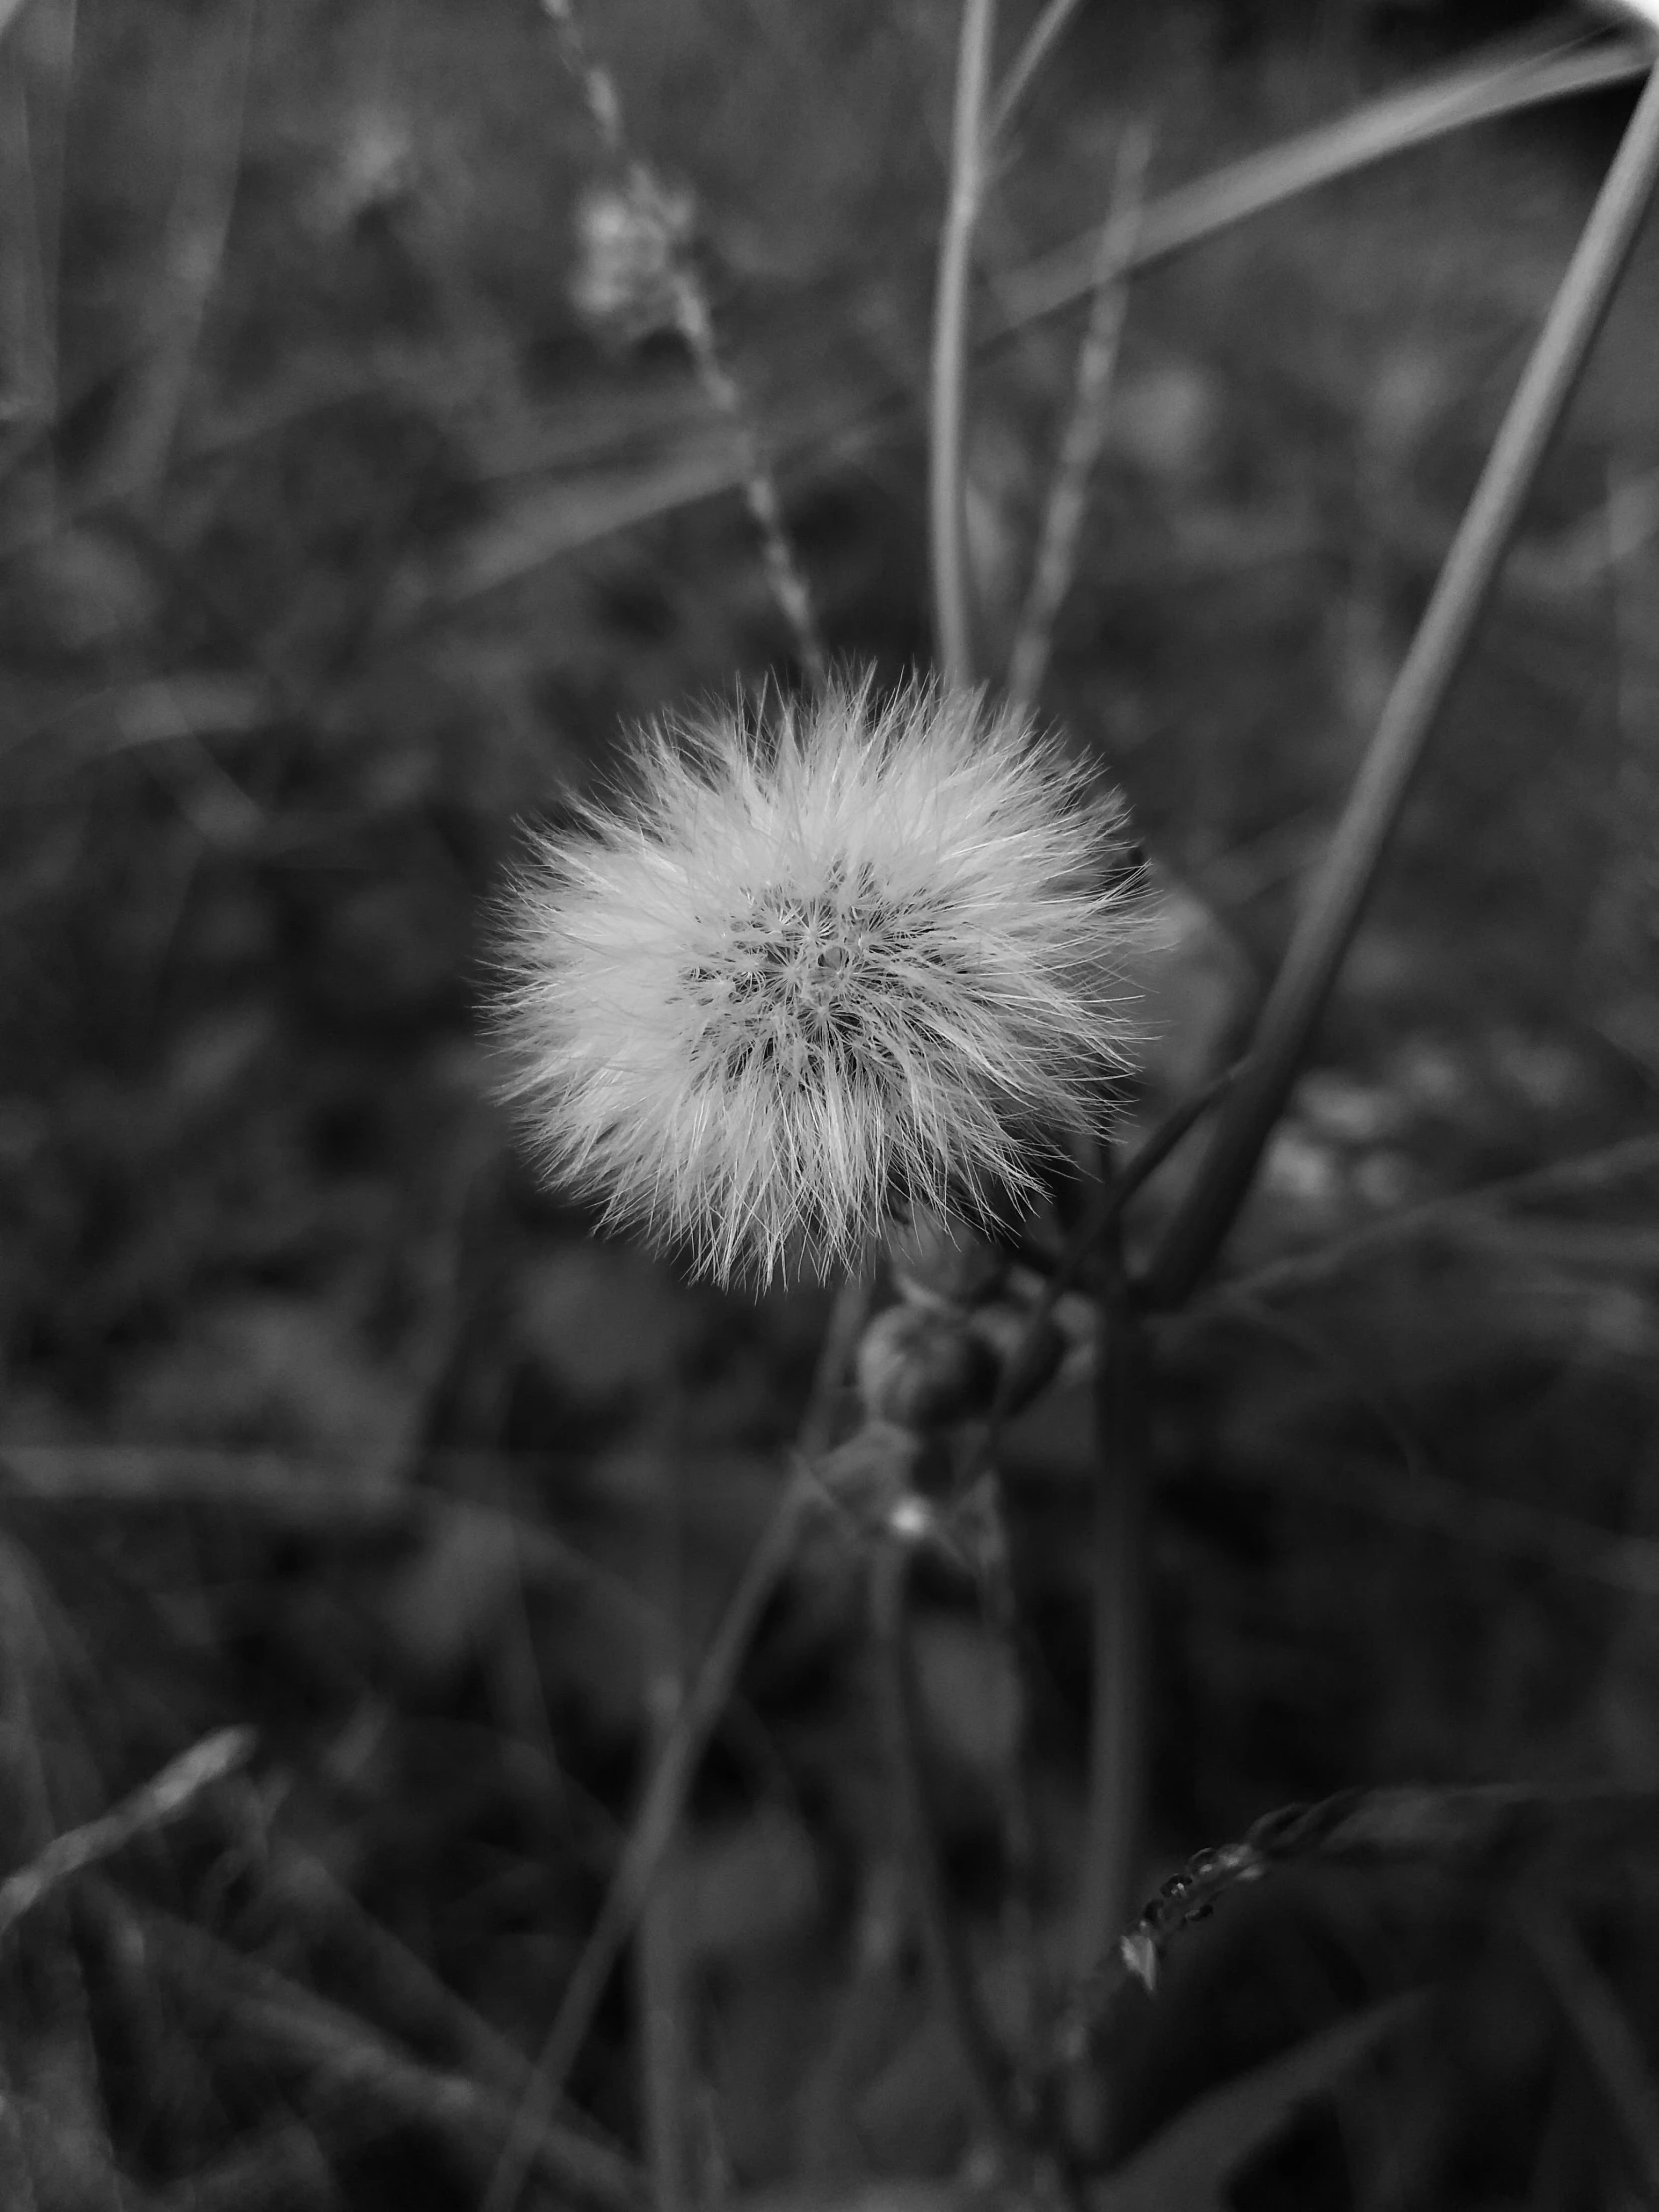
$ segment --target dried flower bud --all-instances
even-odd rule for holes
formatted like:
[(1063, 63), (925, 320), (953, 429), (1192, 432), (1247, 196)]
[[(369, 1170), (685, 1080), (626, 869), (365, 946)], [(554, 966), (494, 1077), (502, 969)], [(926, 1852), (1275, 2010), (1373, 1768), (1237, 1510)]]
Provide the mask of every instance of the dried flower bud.
[(957, 1219), (920, 1206), (890, 1230), (886, 1245), (896, 1285), (902, 1297), (914, 1303), (968, 1308), (993, 1295), (1007, 1273), (1008, 1259), (994, 1244)]
[(985, 1343), (973, 1335), (961, 1318), (948, 1313), (899, 1303), (877, 1316), (866, 1331), (857, 1355), (857, 1382), (869, 1416), (915, 1431), (942, 1430), (985, 1410), (996, 1387), (994, 1359)]
[(1066, 1351), (1066, 1339), (1052, 1317), (1046, 1317), (1033, 1328), (1031, 1314), (1014, 1303), (998, 1299), (976, 1308), (969, 1319), (969, 1329), (989, 1349), (999, 1380), (998, 1388), (1005, 1392), (1005, 1410), (1015, 1413), (1038, 1396), (1058, 1373)]
[(896, 1505), (913, 1490), (927, 1448), (925, 1439), (911, 1429), (873, 1418), (817, 1463), (817, 1475), (826, 1493), (857, 1522), (871, 1528), (883, 1525)]

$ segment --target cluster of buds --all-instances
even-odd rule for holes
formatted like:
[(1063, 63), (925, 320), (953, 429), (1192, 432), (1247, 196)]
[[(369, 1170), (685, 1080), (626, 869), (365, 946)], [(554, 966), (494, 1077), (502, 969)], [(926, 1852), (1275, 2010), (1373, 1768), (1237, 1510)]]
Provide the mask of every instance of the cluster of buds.
[(885, 1248), (895, 1299), (868, 1323), (856, 1356), (855, 1377), (863, 1420), (857, 1434), (831, 1456), (825, 1478), (836, 1496), (862, 1519), (917, 1539), (939, 1532), (936, 1506), (958, 1472), (952, 1439), (1023, 1409), (1051, 1383), (1074, 1353), (1075, 1314), (1067, 1310), (1071, 1333), (1040, 1303), (1040, 1280), (1017, 1266), (990, 1236), (932, 1208), (917, 1207), (890, 1229)]
[(1066, 1341), (1054, 1320), (1037, 1312), (1029, 1296), (1030, 1278), (1015, 1275), (1004, 1252), (984, 1235), (930, 1209), (918, 1209), (890, 1232), (888, 1250), (898, 1300), (873, 1321), (859, 1350), (857, 1380), (867, 1415), (924, 1432), (942, 1431), (990, 1414), (1018, 1412), (1053, 1380), (1066, 1353)]

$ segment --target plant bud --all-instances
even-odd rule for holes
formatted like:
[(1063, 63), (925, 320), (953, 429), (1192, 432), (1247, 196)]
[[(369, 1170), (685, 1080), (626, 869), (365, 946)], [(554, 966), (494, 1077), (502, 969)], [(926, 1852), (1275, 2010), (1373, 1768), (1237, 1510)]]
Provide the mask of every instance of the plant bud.
[(873, 1418), (819, 1462), (818, 1475), (826, 1491), (858, 1523), (871, 1527), (882, 1525), (901, 1499), (910, 1494), (925, 1448), (922, 1438), (910, 1430)]
[(1045, 1318), (1033, 1329), (1029, 1312), (1007, 1301), (997, 1300), (976, 1309), (969, 1321), (970, 1330), (989, 1350), (1006, 1395), (1005, 1410), (1015, 1413), (1036, 1398), (1058, 1373), (1067, 1349), (1066, 1338), (1052, 1317)]
[(888, 1236), (888, 1251), (897, 1288), (906, 1301), (968, 1308), (993, 1295), (1007, 1273), (1007, 1258), (993, 1245), (958, 1221), (928, 1208), (916, 1208), (908, 1219), (895, 1224)]
[(988, 1346), (969, 1331), (962, 1320), (942, 1312), (899, 1303), (875, 1318), (866, 1331), (857, 1356), (857, 1383), (870, 1418), (918, 1432), (948, 1428), (986, 1409), (995, 1391), (995, 1360)]

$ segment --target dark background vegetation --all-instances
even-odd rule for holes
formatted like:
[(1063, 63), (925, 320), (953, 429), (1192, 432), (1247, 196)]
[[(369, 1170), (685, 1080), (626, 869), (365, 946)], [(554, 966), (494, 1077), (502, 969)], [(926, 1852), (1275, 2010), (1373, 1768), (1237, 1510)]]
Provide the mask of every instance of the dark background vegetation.
[[(15, 1867), (221, 1722), (260, 1728), (251, 1774), (28, 1918), (0, 1950), (0, 2195), (8, 2206), (476, 2205), (502, 2130), (420, 2092), (420, 2069), (499, 2085), (542, 2036), (613, 1862), (641, 1770), (665, 1514), (679, 1512), (681, 1634), (704, 1636), (774, 1494), (827, 1307), (821, 1290), (712, 1293), (538, 1194), (497, 1103), (481, 1021), (491, 908), (521, 826), (600, 774), (626, 721), (789, 663), (717, 424), (672, 341), (612, 342), (572, 306), (573, 214), (599, 157), (531, 2), (27, 0), (0, 35), (0, 1850)], [(1325, 1256), (1198, 1309), (1162, 1339), (1149, 1875), (1287, 1799), (1398, 1779), (1659, 1784), (1659, 1165), (1624, 1154), (1613, 1172), (1464, 1211), (1431, 1202), (1641, 1134), (1659, 1077), (1653, 974), (1659, 721), (1659, 243), (1650, 232), (1537, 500), (1229, 1266)], [(1103, 472), (1045, 704), (1122, 779), (1148, 842), (1267, 969), (1586, 208), (1623, 111), (1611, 101), (1451, 139), (1239, 229), (1136, 282)], [(942, 1), (593, 0), (588, 32), (618, 75), (638, 148), (696, 193), (714, 311), (773, 448), (832, 651), (895, 675), (926, 655), (923, 382), (956, 12)], [(964, 2135), (952, 2065), (903, 1951), (856, 2016), (841, 1992), (886, 1818), (845, 1574), (812, 1553), (773, 1609), (701, 1782), (676, 1875), (708, 2170), (742, 2188), (947, 2170)], [(1129, 2133), (1369, 1995), (1432, 1978), (1445, 1992), (1426, 2023), (1237, 2184), (1240, 2204), (1556, 2206), (1621, 2202), (1619, 2130), (1508, 1892), (1430, 1878), (1343, 1879), (1243, 1897), (1187, 1942), (1131, 2067)], [(987, 282), (1100, 215), (1122, 125), (1151, 122), (1154, 192), (1402, 81), (1515, 19), (1472, 7), (1147, 5), (1085, 8), (1033, 99), (986, 229)], [(1073, 1389), (1029, 1418), (1013, 1451), (1015, 1527), (1032, 1609), (1039, 1787), (1057, 1936), (1085, 1718), (1087, 1396)], [(1076, 336), (1061, 319), (983, 356), (971, 451), (975, 544), (993, 594), (1019, 588)], [(994, 1792), (1007, 1706), (995, 1650), (969, 1612), (941, 1605), (918, 1630), (956, 1873), (994, 1950)], [(1659, 2031), (1652, 1874), (1623, 1859), (1573, 1868), (1561, 1904), (1639, 2048)], [(633, 2007), (623, 1976), (574, 2083), (596, 2127), (638, 2142)], [(1416, 1204), (1407, 1233), (1327, 1248)]]

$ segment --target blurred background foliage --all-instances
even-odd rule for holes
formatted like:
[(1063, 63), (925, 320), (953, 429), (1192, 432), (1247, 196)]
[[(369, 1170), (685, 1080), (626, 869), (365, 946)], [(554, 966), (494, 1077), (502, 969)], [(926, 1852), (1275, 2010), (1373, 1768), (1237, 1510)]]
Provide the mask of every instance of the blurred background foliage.
[[(0, 11), (0, 1670), (4, 1859), (19, 1866), (219, 1722), (259, 1725), (254, 1771), (11, 1929), (0, 1952), (0, 2198), (20, 2206), (475, 2205), (616, 1852), (646, 1752), (646, 1682), (667, 1610), (696, 1649), (768, 1510), (827, 1308), (813, 1286), (748, 1299), (700, 1290), (536, 1192), (498, 1105), (482, 1020), (493, 906), (523, 825), (604, 775), (621, 725), (788, 664), (720, 425), (670, 339), (608, 333), (573, 303), (581, 200), (600, 172), (589, 125), (531, 1), (28, 0)], [(1403, 1778), (1659, 1784), (1659, 1147), (1648, 1137), (1659, 1064), (1659, 420), (1651, 387), (1659, 251), (1649, 232), (1432, 757), (1386, 880), (1215, 1294), (1161, 1336), (1152, 1851), (1166, 1864), (1288, 1798)], [(1135, 280), (1102, 469), (1045, 704), (1126, 786), (1147, 843), (1266, 972), (1546, 304), (1624, 111), (1615, 97), (1456, 136), (1249, 224)], [(895, 675), (926, 655), (923, 387), (956, 17), (944, 0), (776, 10), (747, 0), (593, 0), (588, 33), (620, 81), (636, 146), (692, 197), (716, 321), (772, 452), (832, 652)], [(883, 1791), (873, 1763), (856, 1606), (830, 1546), (810, 1550), (771, 1613), (700, 1785), (673, 1876), (710, 2185), (830, 2187), (946, 2169), (964, 2137), (953, 2072), (902, 1940), (880, 1953)], [(1185, 1950), (1124, 2085), (1126, 2137), (1364, 1995), (1441, 1976), (1434, 2019), (1237, 2183), (1240, 2205), (1612, 2204), (1630, 2166), (1596, 2072), (1507, 1901), (1447, 1881), (1317, 1879), (1237, 1903)], [(1151, 127), (1153, 194), (1435, 66), (1522, 11), (1274, 0), (1084, 7), (1030, 101), (985, 226), (983, 287), (1099, 219), (1123, 127)], [(1010, 1453), (1050, 1891), (1076, 1823), (1086, 1661), (1086, 1390), (1029, 1415)], [(987, 349), (973, 391), (971, 527), (994, 616), (1017, 605), (1077, 337), (1064, 316)], [(972, 1616), (941, 1600), (918, 1630), (955, 1870), (996, 1958), (994, 1778), (1010, 1725), (999, 1656)], [(1659, 2026), (1651, 1876), (1591, 1867), (1573, 1911), (1641, 2045)], [(581, 2144), (638, 2140), (633, 2003), (619, 1985), (576, 2079)], [(1455, 1193), (1588, 1155), (1589, 1169), (1458, 1206)], [(620, 2202), (611, 2168), (537, 2188)]]

